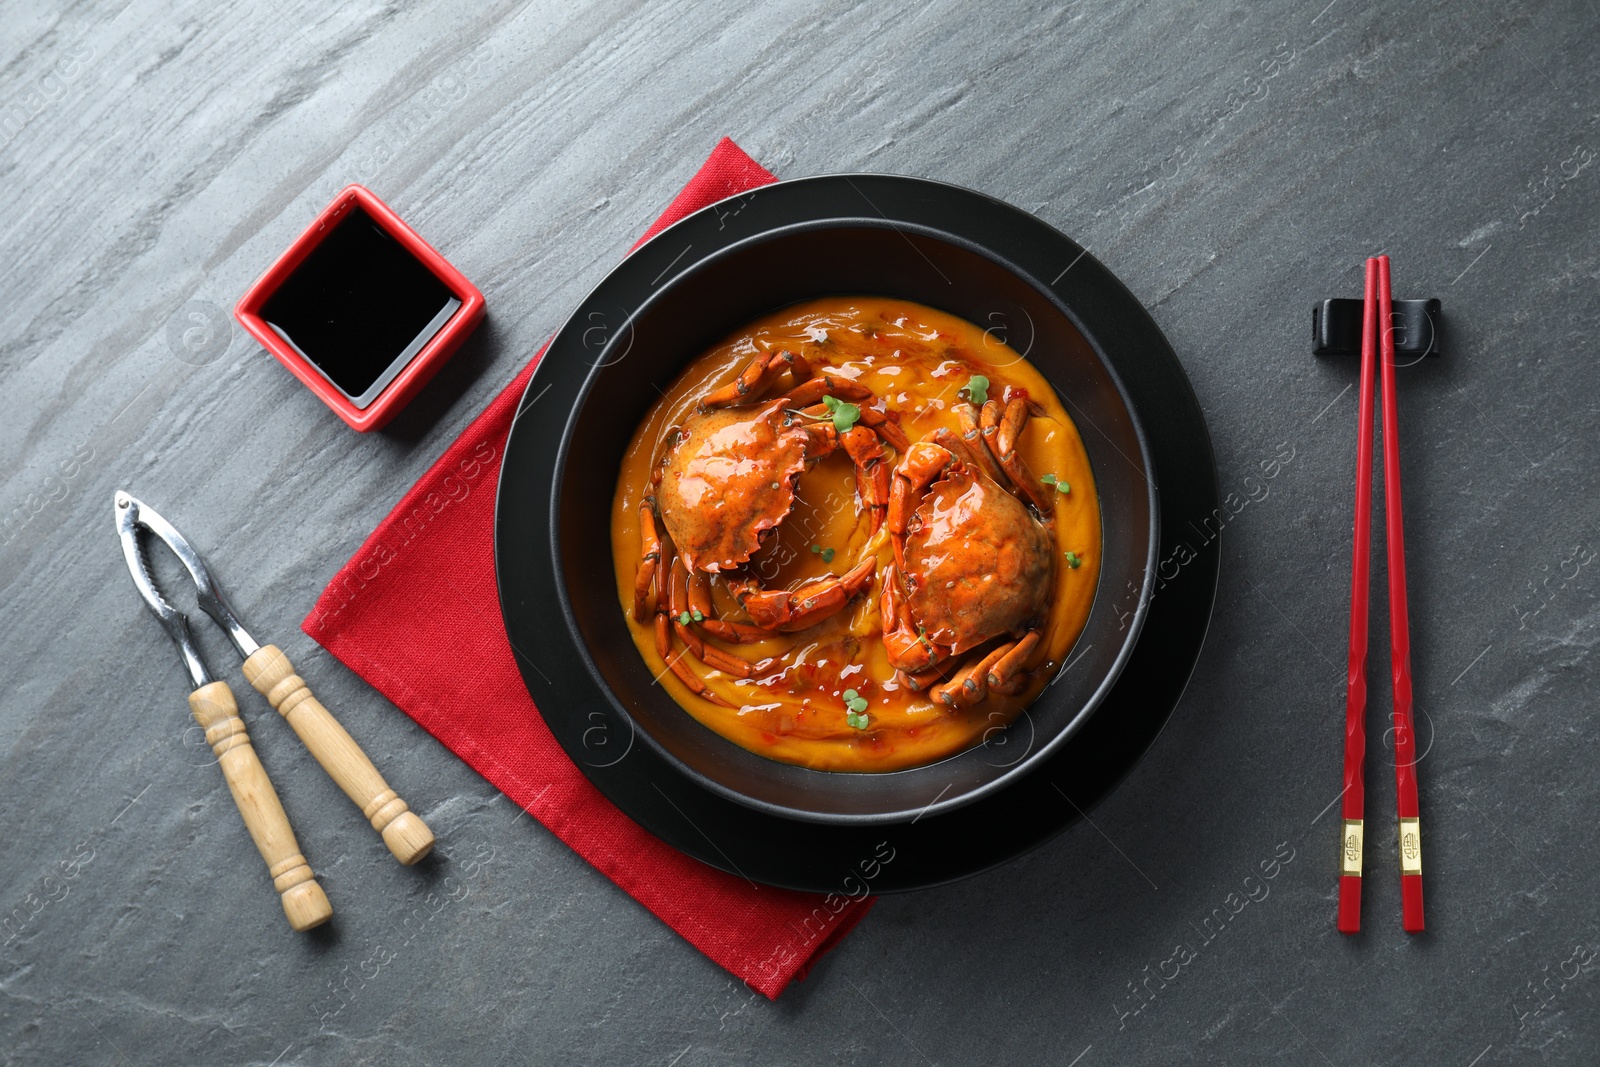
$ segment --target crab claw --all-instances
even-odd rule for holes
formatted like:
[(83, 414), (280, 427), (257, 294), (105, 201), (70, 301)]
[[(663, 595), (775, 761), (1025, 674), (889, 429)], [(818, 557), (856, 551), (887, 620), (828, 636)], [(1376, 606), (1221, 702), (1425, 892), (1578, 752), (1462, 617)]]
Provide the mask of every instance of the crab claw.
[(980, 415), (981, 438), (994, 459), (1027, 500), (1041, 516), (1047, 519), (1053, 515), (1053, 499), (1031, 472), (1016, 449), (1017, 442), (1030, 417), (1028, 403), (1023, 398), (1015, 398), (1003, 406), (998, 400), (990, 400), (985, 403)]
[(643, 622), (647, 616), (647, 608), (650, 594), (655, 584), (656, 572), (661, 556), (661, 543), (657, 533), (653, 503), (647, 499), (640, 506), (641, 561), (636, 573), (633, 613), (635, 621)]
[(872, 582), (876, 569), (876, 558), (869, 557), (842, 577), (826, 577), (792, 591), (763, 589), (750, 577), (729, 578), (728, 586), (757, 627), (771, 631), (793, 632), (810, 627), (837, 613)]
[(1018, 690), (1028, 673), (1022, 668), (1041, 640), (1040, 630), (1031, 630), (1019, 641), (1012, 645), (1002, 647), (1004, 654), (987, 667), (987, 683), (991, 689), (1005, 693), (1012, 693)]
[(863, 506), (869, 510), (872, 534), (876, 534), (884, 520), (890, 496), (890, 468), (885, 451), (877, 435), (865, 426), (857, 425), (840, 436), (840, 442), (855, 466), (857, 491)]
[(939, 647), (912, 627), (901, 596), (896, 566), (890, 564), (885, 569), (881, 602), (881, 613), (884, 625), (883, 642), (889, 663), (906, 676), (922, 675), (944, 658)]
[[(897, 565), (904, 571), (904, 539), (922, 491), (940, 477), (956, 458), (950, 451), (941, 446), (924, 441), (913, 443), (903, 455), (894, 473), (886, 520), (893, 546)], [(886, 610), (885, 619), (890, 617)]]
[(797, 361), (807, 373), (810, 369), (791, 352), (785, 350), (776, 353), (768, 352), (760, 354), (747, 365), (735, 381), (726, 386), (707, 394), (700, 402), (700, 410), (739, 405), (754, 402), (769, 388), (784, 371), (796, 370), (797, 379), (802, 370), (796, 368)]

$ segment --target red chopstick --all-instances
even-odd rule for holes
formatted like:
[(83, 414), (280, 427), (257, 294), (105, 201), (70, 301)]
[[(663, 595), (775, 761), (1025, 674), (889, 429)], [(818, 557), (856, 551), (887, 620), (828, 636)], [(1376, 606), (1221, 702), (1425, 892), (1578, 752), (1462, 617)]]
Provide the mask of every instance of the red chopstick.
[(1365, 300), (1358, 414), (1358, 432), (1346, 712), (1346, 733), (1342, 803), (1341, 868), (1337, 924), (1339, 931), (1352, 935), (1360, 929), (1361, 880), (1363, 847), (1365, 730), (1364, 725), (1367, 692), (1366, 665), (1368, 646), (1368, 598), (1370, 575), (1371, 495), (1373, 464), (1374, 393), (1376, 374), (1378, 260), (1368, 259), (1366, 266)]
[(1402, 926), (1408, 933), (1424, 930), (1418, 795), (1413, 714), (1413, 690), (1411, 670), (1395, 377), (1395, 356), (1391, 310), (1390, 264), (1387, 255), (1378, 257), (1378, 318), (1381, 334), (1384, 475), (1393, 688), (1393, 714), (1402, 898)]

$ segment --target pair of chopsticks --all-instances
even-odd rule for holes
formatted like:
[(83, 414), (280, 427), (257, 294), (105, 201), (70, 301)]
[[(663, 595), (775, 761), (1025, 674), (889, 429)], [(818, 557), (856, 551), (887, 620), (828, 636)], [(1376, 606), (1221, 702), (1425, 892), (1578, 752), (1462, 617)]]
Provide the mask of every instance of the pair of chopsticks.
[(1402, 926), (1407, 933), (1424, 930), (1420, 838), (1407, 601), (1395, 381), (1395, 354), (1389, 257), (1367, 259), (1359, 399), (1356, 489), (1346, 721), (1341, 866), (1337, 926), (1346, 935), (1359, 932), (1363, 841), (1366, 674), (1370, 557), (1374, 392), (1381, 358), (1385, 498), (1393, 692), (1393, 717), (1402, 898)]

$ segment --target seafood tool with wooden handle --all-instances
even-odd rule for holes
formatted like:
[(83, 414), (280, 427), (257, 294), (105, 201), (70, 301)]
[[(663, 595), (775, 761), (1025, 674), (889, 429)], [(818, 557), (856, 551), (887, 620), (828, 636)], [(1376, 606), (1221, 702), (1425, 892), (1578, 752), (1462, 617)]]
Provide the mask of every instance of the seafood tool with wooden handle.
[(210, 676), (189, 631), (186, 615), (169, 605), (156, 586), (138, 537), (141, 526), (165, 540), (188, 567), (184, 551), (189, 547), (162, 518), (126, 493), (119, 491), (114, 495), (114, 515), (125, 560), (141, 597), (175, 643), (194, 686), (188, 703), (215, 754), (248, 830), (266, 864), (291, 925), (297, 932), (317, 926), (331, 918), (331, 905), (301, 851), (283, 807), (252, 746), (230, 687)]
[(428, 827), (390, 787), (357, 743), (313, 694), (278, 647), (268, 644), (246, 657), (242, 669), (247, 680), (277, 709), (328, 773), (359, 808), (402, 864), (409, 865), (429, 854), (435, 841)]
[(245, 823), (272, 876), (291, 926), (298, 931), (318, 926), (332, 916), (331, 905), (301, 851), (281, 803), (252, 746), (228, 684), (219, 680), (199, 687), (189, 697), (190, 708), (215, 753)]
[(121, 492), (117, 501), (128, 500), (139, 522), (165, 541), (185, 567), (195, 585), (198, 606), (220, 625), (244, 661), (243, 672), (247, 680), (280, 712), (316, 759), (381, 834), (386, 845), (402, 864), (411, 865), (430, 853), (435, 843), (431, 830), (390, 787), (358, 744), (312, 693), (277, 646), (260, 646), (242, 625), (222, 597), (203, 560), (179, 532), (147, 506)]

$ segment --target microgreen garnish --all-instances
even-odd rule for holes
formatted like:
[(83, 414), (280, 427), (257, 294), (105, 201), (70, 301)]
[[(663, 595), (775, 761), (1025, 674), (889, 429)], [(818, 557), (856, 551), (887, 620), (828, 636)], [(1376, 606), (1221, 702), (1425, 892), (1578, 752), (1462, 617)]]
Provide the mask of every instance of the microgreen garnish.
[(831, 563), (835, 556), (836, 550), (830, 547), (826, 548), (814, 544), (810, 546), (811, 552), (820, 554), (824, 563)]
[(1082, 563), (1082, 557), (1072, 551), (1067, 551), (1065, 554), (1066, 561), (1069, 568), (1076, 569), (1080, 567)]
[(969, 401), (975, 405), (981, 406), (987, 402), (988, 397), (987, 392), (990, 382), (988, 378), (982, 375), (974, 375), (965, 388)]
[(1070, 484), (1061, 480), (1053, 473), (1048, 473), (1041, 476), (1039, 480), (1042, 484), (1056, 488), (1059, 492), (1066, 493), (1070, 492)]
[(841, 434), (850, 430), (860, 418), (860, 408), (856, 405), (837, 399), (832, 396), (825, 396), (821, 399), (831, 415), (836, 431)]
[(859, 695), (855, 689), (846, 689), (843, 695), (847, 709), (846, 717), (848, 725), (855, 729), (863, 730), (869, 727), (870, 717), (865, 713), (868, 706), (868, 701)]
[(681, 625), (688, 626), (692, 620), (692, 615), (687, 611), (683, 611), (678, 617), (678, 621)]

